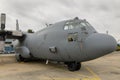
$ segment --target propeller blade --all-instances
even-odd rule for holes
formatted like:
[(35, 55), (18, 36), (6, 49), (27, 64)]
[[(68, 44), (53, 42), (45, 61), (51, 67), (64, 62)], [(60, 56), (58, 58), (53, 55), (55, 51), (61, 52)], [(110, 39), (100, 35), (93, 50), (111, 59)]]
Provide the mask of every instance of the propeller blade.
[(19, 31), (19, 24), (17, 19), (16, 22), (16, 30)]
[(3, 13), (1, 15), (1, 30), (4, 30), (5, 28), (6, 19), (6, 15), (7, 14)]

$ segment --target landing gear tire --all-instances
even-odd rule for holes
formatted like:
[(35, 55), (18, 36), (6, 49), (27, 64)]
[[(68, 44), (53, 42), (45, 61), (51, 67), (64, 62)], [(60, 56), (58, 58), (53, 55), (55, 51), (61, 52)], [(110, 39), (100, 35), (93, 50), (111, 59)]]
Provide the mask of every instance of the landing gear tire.
[(75, 62), (71, 62), (67, 64), (69, 72), (70, 71), (78, 71), (81, 67), (81, 63)]
[(21, 62), (25, 60), (20, 54), (16, 54), (16, 60), (19, 62)]

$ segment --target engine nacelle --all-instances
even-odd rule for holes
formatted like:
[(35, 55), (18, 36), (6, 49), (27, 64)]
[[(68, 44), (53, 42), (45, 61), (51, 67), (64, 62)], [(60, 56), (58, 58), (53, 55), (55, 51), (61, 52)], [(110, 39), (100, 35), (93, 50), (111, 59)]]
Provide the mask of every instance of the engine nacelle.
[(16, 49), (16, 53), (19, 54), (24, 58), (31, 58), (30, 52), (28, 48), (24, 46), (20, 47), (17, 47)]

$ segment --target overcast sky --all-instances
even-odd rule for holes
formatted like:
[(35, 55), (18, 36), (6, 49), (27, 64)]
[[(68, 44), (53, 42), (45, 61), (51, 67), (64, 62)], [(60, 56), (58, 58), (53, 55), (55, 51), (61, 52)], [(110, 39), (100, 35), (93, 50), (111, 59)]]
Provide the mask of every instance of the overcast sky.
[(32, 29), (35, 31), (37, 31), (45, 27), (44, 24), (47, 23), (54, 23), (59, 21), (73, 18), (77, 16), (82, 19), (85, 19), (91, 23), (97, 31), (101, 33), (105, 33), (108, 29), (109, 33), (109, 34), (113, 35), (117, 40), (120, 39), (120, 0), (0, 0), (0, 13), (6, 13), (7, 15), (7, 23), (6, 21), (7, 29), (11, 30), (10, 29), (14, 30), (15, 28), (16, 23), (16, 19), (20, 20), (19, 21), (20, 27), (21, 30), (25, 31), (28, 29)]

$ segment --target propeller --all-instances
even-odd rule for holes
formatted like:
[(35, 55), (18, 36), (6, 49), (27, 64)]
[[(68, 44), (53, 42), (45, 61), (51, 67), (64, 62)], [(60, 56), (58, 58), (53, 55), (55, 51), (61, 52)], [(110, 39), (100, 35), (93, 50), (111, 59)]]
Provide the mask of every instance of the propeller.
[(19, 29), (19, 24), (17, 19), (16, 21), (16, 30), (15, 31), (9, 30), (5, 30), (6, 25), (5, 27), (6, 21), (6, 14), (5, 13), (1, 13), (1, 24), (0, 37), (0, 41), (5, 41), (6, 38), (13, 39), (23, 39), (24, 35), (23, 34)]
[(7, 14), (3, 13), (1, 15), (1, 30), (4, 30), (5, 28), (6, 19), (6, 15)]
[(6, 14), (5, 13), (1, 13), (1, 24), (0, 37), (0, 41), (4, 41), (5, 39), (6, 32), (4, 31), (5, 27), (6, 19)]

